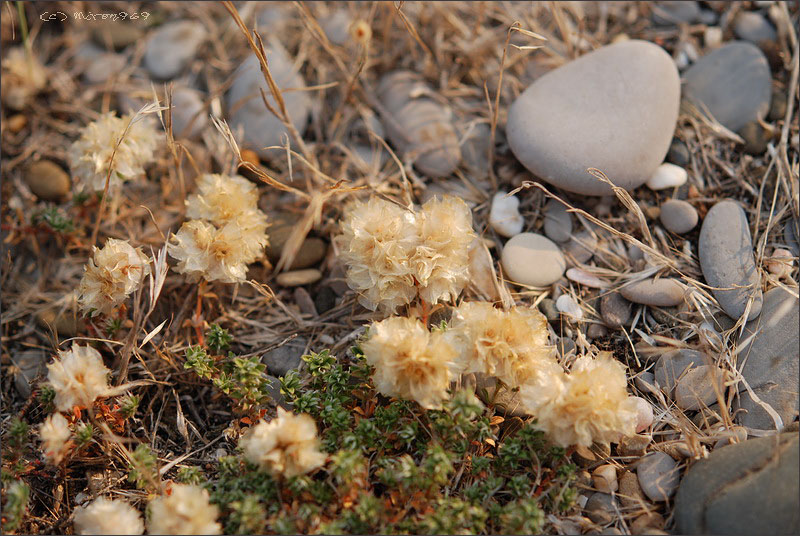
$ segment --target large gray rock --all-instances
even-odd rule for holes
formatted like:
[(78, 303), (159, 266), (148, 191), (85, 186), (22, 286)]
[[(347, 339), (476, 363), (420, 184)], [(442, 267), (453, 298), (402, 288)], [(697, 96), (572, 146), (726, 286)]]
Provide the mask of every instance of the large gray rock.
[(696, 103), (701, 103), (715, 119), (732, 131), (738, 131), (749, 122), (764, 118), (769, 110), (771, 95), (771, 78), (769, 65), (766, 57), (755, 45), (741, 41), (734, 41), (701, 58), (684, 73), (684, 97)]
[[(771, 405), (781, 417), (785, 426), (793, 420), (799, 409), (798, 381), (800, 357), (800, 301), (779, 286), (765, 293), (761, 316), (747, 324), (740, 340), (745, 341), (738, 356), (739, 363), (744, 363), (742, 374), (761, 400)], [(739, 407), (748, 411), (739, 413), (737, 417), (742, 425), (758, 429), (775, 429), (774, 421), (764, 409), (745, 391), (740, 392)], [(757, 334), (753, 341), (746, 341), (752, 334)]]
[(701, 460), (691, 467), (683, 479), (675, 499), (674, 516), (677, 534), (797, 534), (800, 530), (800, 482), (797, 476), (800, 469), (800, 452), (797, 433), (792, 433), (754, 439), (713, 451), (707, 459)]
[(153, 77), (159, 79), (172, 79), (183, 71), (195, 55), (198, 48), (206, 38), (207, 33), (205, 27), (198, 22), (189, 20), (181, 20), (165, 24), (154, 32), (147, 42), (144, 57), (144, 65)]
[[(268, 110), (263, 102), (259, 88), (264, 88), (268, 102), (277, 110), (278, 106), (266, 82), (257, 57), (251, 54), (232, 75), (233, 83), (226, 96), (226, 102), (231, 128), (235, 135), (240, 127), (244, 132), (241, 145), (258, 153), (260, 157), (268, 159), (284, 151), (268, 151), (264, 147), (280, 145), (282, 136), (289, 134), (282, 121)], [(295, 70), (287, 52), (277, 40), (271, 39), (265, 42), (266, 55), (271, 74), (282, 94), (290, 120), (295, 128), (302, 134), (310, 114), (310, 100), (302, 76)], [(294, 91), (282, 91), (289, 88), (297, 89)]]
[(753, 302), (747, 320), (751, 320), (760, 314), (763, 298), (760, 286), (760, 277), (756, 268), (750, 232), (745, 212), (740, 205), (731, 200), (723, 200), (714, 205), (707, 214), (703, 222), (699, 238), (698, 251), (701, 268), (706, 281), (711, 286), (717, 288), (711, 291), (726, 314), (735, 319), (741, 317), (745, 310), (748, 301), (752, 296)]
[(677, 120), (680, 95), (679, 75), (673, 61), (663, 49), (649, 42), (632, 40), (603, 47), (542, 76), (522, 93), (509, 109), (506, 133), (511, 149), (522, 164), (539, 177), (563, 189), (587, 195), (611, 195), (611, 188), (587, 173), (587, 167), (601, 169), (614, 184), (630, 190), (644, 183), (663, 161), (669, 147)]

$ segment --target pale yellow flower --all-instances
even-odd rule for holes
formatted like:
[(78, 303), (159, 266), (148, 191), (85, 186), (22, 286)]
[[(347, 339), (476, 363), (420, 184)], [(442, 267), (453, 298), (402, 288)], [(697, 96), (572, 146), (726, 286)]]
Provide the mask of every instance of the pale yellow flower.
[(161, 535), (212, 535), (221, 534), (222, 526), (217, 522), (218, 510), (217, 506), (210, 503), (208, 492), (199, 486), (182, 484), (171, 484), (171, 494), (161, 496), (154, 499), (148, 504), (148, 534)]
[(486, 302), (465, 302), (454, 311), (448, 330), (461, 344), (464, 372), (478, 372), (497, 377), (512, 389), (527, 383), (540, 381), (540, 377), (547, 378), (562, 371), (555, 359), (555, 348), (548, 344), (547, 320), (536, 308), (520, 307), (507, 311), (503, 311)]
[(56, 407), (59, 411), (71, 411), (74, 406), (78, 406), (82, 408), (90, 407), (98, 397), (108, 396), (111, 391), (108, 384), (109, 369), (104, 366), (100, 353), (92, 347), (73, 344), (71, 350), (58, 352), (59, 357), (52, 363), (48, 365), (48, 381), (56, 393), (54, 402)]
[(368, 338), (360, 345), (368, 363), (374, 367), (373, 381), (377, 391), (387, 396), (392, 396), (417, 402), (426, 409), (438, 409), (447, 395), (447, 390), (457, 371), (458, 363), (458, 352), (447, 332), (438, 331), (429, 332), (419, 320), (400, 317), (393, 317), (370, 325)]
[(243, 229), (260, 228), (262, 232), (267, 228), (267, 217), (258, 207), (258, 191), (256, 185), (245, 178), (240, 176), (229, 176), (218, 174), (204, 174), (198, 180), (198, 193), (191, 195), (186, 201), (188, 219), (204, 219), (216, 225), (223, 225), (231, 221), (237, 221)]
[(99, 497), (84, 507), (80, 507), (75, 510), (74, 523), (75, 534), (84, 535), (139, 535), (144, 533), (144, 526), (140, 513), (127, 502), (123, 500), (110, 500), (103, 497)]
[(68, 422), (60, 413), (55, 413), (46, 418), (39, 428), (39, 434), (43, 444), (43, 451), (48, 462), (54, 465), (59, 464), (69, 450), (68, 440), (71, 438), (71, 431), (69, 427)]
[(82, 129), (80, 138), (73, 142), (68, 151), (68, 158), (72, 172), (76, 176), (90, 189), (96, 191), (104, 191), (112, 154), (114, 154), (112, 171), (110, 175), (110, 187), (117, 187), (126, 181), (144, 174), (144, 166), (153, 161), (159, 137), (155, 127), (155, 122), (151, 117), (140, 115), (132, 122), (133, 116), (128, 115), (118, 118), (113, 111), (101, 116), (98, 120), (88, 124)]
[(520, 393), (522, 402), (536, 418), (536, 426), (543, 431), (554, 441), (564, 447), (576, 445), (589, 446), (594, 442), (605, 442), (618, 441), (623, 436), (634, 435), (637, 422), (638, 410), (635, 398), (628, 395), (624, 365), (614, 359), (610, 353), (602, 352), (595, 359), (590, 355), (579, 357), (573, 365), (571, 372), (559, 381), (554, 380), (546, 384), (522, 386)]
[(101, 314), (109, 314), (117, 307), (132, 293), (138, 289), (144, 278), (150, 271), (148, 258), (143, 254), (140, 248), (133, 248), (127, 241), (109, 238), (102, 249), (93, 246), (93, 255), (85, 267), (85, 271), (79, 287), (80, 292), (79, 301), (82, 310), (91, 315)]
[(273, 474), (288, 477), (306, 474), (323, 465), (327, 456), (319, 450), (319, 440), (317, 436), (316, 425), (312, 417), (306, 414), (295, 415), (278, 407), (278, 416), (270, 422), (262, 421), (249, 430), (240, 440), (239, 445), (243, 450), (245, 458), (251, 462), (259, 465)]

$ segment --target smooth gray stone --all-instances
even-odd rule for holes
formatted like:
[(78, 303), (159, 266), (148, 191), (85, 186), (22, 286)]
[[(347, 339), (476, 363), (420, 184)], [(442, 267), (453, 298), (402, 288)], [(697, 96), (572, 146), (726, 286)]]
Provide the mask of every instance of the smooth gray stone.
[(767, 59), (758, 47), (750, 43), (742, 41), (733, 41), (701, 58), (684, 73), (684, 97), (696, 103), (702, 103), (716, 120), (733, 131), (738, 131), (748, 123), (765, 117), (769, 110), (772, 90), (770, 69)]
[(555, 242), (560, 243), (566, 242), (571, 236), (573, 227), (571, 216), (564, 205), (555, 200), (549, 200), (544, 208), (544, 231), (546, 236)]
[(675, 402), (682, 410), (693, 411), (709, 406), (718, 401), (718, 391), (724, 398), (725, 390), (723, 381), (725, 372), (713, 365), (702, 365), (689, 370), (681, 377), (677, 381), (674, 393)]
[[(282, 150), (267, 151), (264, 147), (281, 145), (282, 136), (289, 136), (288, 131), (281, 120), (267, 109), (262, 99), (259, 88), (263, 89), (271, 106), (278, 110), (277, 103), (271, 93), (260, 67), (260, 63), (255, 55), (250, 55), (237, 69), (232, 76), (234, 81), (226, 96), (227, 111), (232, 131), (236, 135), (239, 128), (243, 128), (244, 134), (240, 141), (242, 146), (255, 151), (261, 157), (267, 159), (286, 153)], [(265, 45), (267, 59), (271, 74), (282, 94), (290, 120), (297, 131), (302, 135), (308, 120), (311, 103), (307, 92), (303, 90), (306, 86), (302, 76), (295, 70), (287, 52), (277, 40), (271, 38)], [(283, 91), (290, 88), (297, 91)]]
[(666, 158), (667, 162), (686, 168), (691, 162), (689, 150), (686, 144), (681, 140), (677, 138), (673, 138)]
[(690, 368), (698, 367), (713, 363), (709, 356), (699, 351), (686, 349), (670, 351), (662, 355), (657, 362), (654, 371), (654, 378), (660, 388), (672, 399), (678, 379)]
[[(491, 127), (486, 123), (477, 123), (472, 128), (461, 147), (462, 161), (469, 167), (478, 172), (486, 173), (488, 170), (488, 151), (491, 144)], [(466, 133), (468, 127), (461, 127), (459, 134), (460, 137)]]
[(87, 82), (91, 84), (100, 84), (119, 74), (126, 66), (128, 61), (125, 56), (114, 53), (103, 53), (90, 61), (84, 72), (84, 77)]
[(700, 15), (700, 7), (698, 2), (694, 1), (660, 1), (651, 4), (653, 22), (658, 25), (663, 26), (668, 26), (680, 23), (692, 23), (697, 21)]
[(617, 291), (607, 293), (601, 297), (600, 302), (601, 315), (603, 320), (608, 327), (617, 329), (621, 327), (629, 324), (633, 307), (631, 302), (626, 299)]
[(617, 517), (617, 513), (619, 506), (616, 499), (611, 495), (607, 493), (595, 492), (589, 498), (583, 510), (589, 518), (596, 523), (605, 524), (610, 522)]
[(673, 278), (661, 278), (657, 279), (651, 278), (627, 284), (619, 289), (619, 291), (623, 297), (632, 302), (651, 306), (662, 307), (668, 307), (678, 305), (684, 301), (684, 295), (687, 289), (685, 285), (678, 280)]
[(735, 20), (734, 25), (734, 33), (741, 39), (756, 44), (766, 41), (777, 41), (777, 33), (775, 29), (765, 17), (759, 13), (744, 11), (740, 11)]
[(267, 369), (270, 374), (276, 377), (281, 377), (291, 370), (299, 368), (302, 363), (301, 357), (305, 352), (307, 341), (303, 339), (295, 339), (287, 343), (264, 354), (261, 359), (263, 363), (267, 365)]
[(659, 218), (664, 227), (673, 233), (680, 234), (690, 231), (697, 225), (699, 218), (697, 211), (691, 204), (685, 201), (675, 199), (671, 199), (662, 204)]
[(181, 20), (165, 24), (156, 30), (147, 41), (144, 57), (144, 65), (153, 77), (162, 80), (172, 79), (183, 71), (195, 55), (199, 47), (207, 36), (206, 28), (198, 22), (189, 20)]
[(680, 482), (679, 467), (673, 458), (660, 450), (649, 454), (639, 461), (636, 469), (641, 489), (650, 500), (658, 502), (667, 501), (675, 492)]
[(592, 258), (598, 242), (596, 236), (586, 230), (582, 230), (569, 237), (569, 241), (564, 244), (563, 252), (572, 265), (571, 256), (577, 264), (585, 264)]
[(172, 97), (173, 111), (172, 110), (173, 134), (176, 138), (185, 137), (190, 139), (194, 139), (200, 136), (203, 130), (208, 127), (208, 113), (204, 108), (203, 102), (204, 98), (202, 93), (194, 89), (185, 87), (174, 89)]
[(588, 173), (587, 168), (600, 168), (616, 186), (632, 189), (644, 183), (663, 161), (669, 147), (677, 120), (680, 97), (680, 82), (677, 69), (671, 57), (660, 47), (650, 42), (632, 40), (602, 47), (540, 77), (519, 96), (509, 109), (506, 133), (512, 152), (522, 164), (541, 179), (566, 190), (587, 195), (612, 195), (611, 188)]
[[(800, 353), (800, 301), (779, 286), (765, 293), (761, 315), (756, 319), (747, 323), (740, 339), (740, 352), (737, 357), (739, 363), (744, 363), (742, 374), (761, 400), (771, 405), (781, 417), (785, 427), (793, 420), (800, 407), (800, 397), (798, 393), (798, 382)], [(753, 401), (741, 384), (739, 407), (749, 411), (740, 413), (737, 417), (742, 425), (758, 429), (775, 429), (774, 421), (761, 406)], [(756, 332), (756, 336), (751, 342), (746, 340)]]
[(783, 235), (784, 241), (794, 256), (800, 256), (800, 242), (797, 237), (795, 227), (800, 226), (800, 222), (792, 220), (788, 220), (784, 226)]
[(510, 280), (520, 284), (541, 287), (551, 285), (560, 279), (566, 268), (566, 262), (562, 253), (557, 245), (544, 236), (534, 233), (521, 233), (511, 238), (505, 245), (501, 255), (501, 260), (504, 271)]
[(699, 460), (687, 471), (675, 498), (674, 515), (677, 534), (797, 534), (800, 530), (800, 481), (797, 476), (800, 469), (800, 449), (797, 432), (749, 440), (712, 451), (708, 458)]
[(760, 286), (760, 277), (755, 265), (752, 242), (746, 214), (739, 204), (731, 200), (723, 200), (714, 205), (707, 214), (703, 222), (699, 238), (698, 251), (701, 268), (706, 281), (709, 285), (716, 288), (712, 292), (722, 308), (731, 318), (738, 319), (744, 313), (748, 300), (752, 295), (753, 301), (747, 320), (751, 320), (759, 315), (761, 311), (763, 298)]

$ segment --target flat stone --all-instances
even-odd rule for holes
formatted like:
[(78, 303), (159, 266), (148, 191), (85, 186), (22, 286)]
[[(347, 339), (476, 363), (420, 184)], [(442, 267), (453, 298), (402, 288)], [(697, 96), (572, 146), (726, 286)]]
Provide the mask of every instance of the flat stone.
[(800, 532), (800, 511), (797, 507), (800, 497), (800, 480), (796, 477), (800, 471), (800, 451), (797, 432), (751, 439), (743, 443), (728, 446), (711, 452), (708, 458), (699, 460), (687, 472), (675, 497), (674, 516), (677, 534), (795, 534)]
[(699, 218), (697, 211), (690, 203), (681, 200), (671, 199), (661, 205), (660, 218), (661, 222), (667, 230), (677, 234), (682, 234), (690, 231), (695, 228), (698, 222)]
[(743, 316), (748, 300), (752, 297), (753, 301), (747, 320), (751, 320), (759, 315), (762, 307), (762, 292), (760, 286), (760, 277), (756, 268), (749, 228), (745, 212), (737, 202), (725, 200), (717, 203), (708, 212), (703, 222), (699, 238), (698, 251), (701, 268), (706, 281), (711, 287), (718, 287), (711, 291), (726, 314), (735, 319)]
[(777, 41), (777, 31), (764, 16), (758, 13), (750, 11), (740, 11), (736, 17), (733, 27), (735, 35), (739, 38), (757, 45), (765, 41)]
[(630, 40), (602, 47), (542, 76), (523, 92), (509, 109), (506, 133), (510, 147), (521, 163), (537, 176), (560, 188), (585, 195), (609, 195), (613, 193), (610, 187), (586, 172), (587, 168), (598, 168), (616, 185), (629, 190), (641, 185), (663, 161), (670, 145), (677, 120), (680, 96), (680, 84), (678, 72), (669, 54), (653, 43), (637, 40)]
[(655, 376), (653, 372), (647, 371), (643, 371), (634, 376), (634, 382), (637, 388), (644, 393), (656, 394), (657, 390), (655, 384)]
[(563, 275), (566, 269), (566, 262), (562, 253), (558, 246), (547, 238), (541, 235), (533, 233), (522, 233), (513, 237), (506, 243), (501, 255), (503, 268), (509, 279), (519, 284), (541, 287), (547, 286), (559, 280)]
[(704, 366), (713, 362), (710, 357), (703, 353), (695, 350), (683, 349), (670, 351), (662, 355), (656, 364), (654, 371), (654, 378), (660, 388), (672, 399), (678, 381), (689, 369)]
[(302, 363), (301, 357), (305, 354), (307, 342), (305, 339), (293, 339), (287, 343), (272, 350), (264, 354), (261, 359), (263, 363), (267, 366), (267, 371), (272, 375), (276, 377), (282, 377), (286, 375), (289, 370), (298, 369)]
[(700, 13), (700, 7), (698, 2), (694, 1), (660, 1), (655, 2), (651, 5), (653, 22), (658, 25), (663, 26), (675, 25), (681, 23), (692, 23), (698, 20)]
[(267, 380), (267, 391), (272, 398), (276, 405), (278, 405), (286, 409), (291, 409), (291, 404), (287, 403), (283, 394), (281, 393), (280, 388), (281, 387), (279, 378), (269, 375), (265, 375)]
[(172, 102), (173, 108), (172, 112), (173, 130), (173, 135), (177, 138), (184, 137), (190, 139), (194, 139), (199, 138), (203, 131), (208, 128), (209, 120), (209, 116), (204, 105), (204, 96), (201, 92), (191, 88), (184, 87), (174, 89), (172, 96)]
[(771, 78), (770, 69), (767, 59), (758, 47), (748, 42), (736, 41), (729, 43), (701, 58), (684, 73), (684, 95), (687, 99), (704, 105), (715, 119), (732, 131), (738, 131), (749, 122), (764, 118), (769, 110), (771, 94)]
[(632, 304), (618, 292), (611, 291), (604, 294), (600, 300), (601, 317), (607, 326), (614, 329), (618, 329), (629, 324), (631, 319), (632, 309)]
[(724, 372), (716, 366), (702, 365), (690, 369), (678, 379), (674, 392), (674, 398), (677, 405), (682, 409), (688, 411), (698, 410), (702, 407), (707, 407), (717, 401), (717, 391), (724, 397)]
[(569, 241), (563, 244), (565, 256), (569, 259), (571, 264), (587, 264), (592, 257), (597, 246), (597, 238), (591, 233), (586, 230), (582, 230), (570, 236)]
[(677, 279), (669, 278), (660, 278), (658, 279), (651, 278), (628, 284), (618, 290), (624, 298), (632, 302), (651, 306), (666, 307), (678, 305), (684, 301), (684, 295), (688, 288)]
[(619, 506), (616, 499), (611, 495), (607, 493), (596, 492), (591, 495), (584, 507), (584, 511), (589, 518), (596, 523), (603, 524), (611, 523), (618, 515)]
[(544, 231), (546, 236), (555, 242), (560, 243), (568, 241), (572, 233), (573, 226), (571, 216), (564, 205), (559, 202), (551, 199), (544, 207)]
[[(739, 363), (744, 363), (742, 374), (761, 400), (771, 405), (780, 415), (784, 425), (788, 425), (798, 413), (800, 403), (797, 390), (798, 366), (800, 359), (800, 334), (797, 329), (800, 324), (800, 302), (780, 287), (776, 287), (764, 294), (764, 305), (760, 316), (746, 324), (740, 340), (740, 352), (737, 358)], [(742, 412), (736, 417), (743, 426), (759, 429), (774, 429), (775, 425), (772, 419), (762, 407), (753, 401), (742, 385), (739, 385), (740, 394), (739, 407), (746, 409), (747, 413)], [(747, 341), (753, 334), (757, 334), (752, 341)]]
[(651, 500), (657, 502), (667, 501), (676, 491), (680, 481), (679, 468), (676, 462), (668, 455), (657, 450), (643, 458), (638, 464), (636, 468), (640, 486), (645, 495)]
[(276, 282), (280, 285), (286, 287), (291, 287), (312, 284), (321, 279), (322, 275), (320, 271), (312, 268), (285, 272), (277, 275), (276, 278)]
[(28, 166), (24, 175), (26, 182), (32, 193), (42, 200), (51, 201), (60, 201), (69, 193), (71, 185), (70, 177), (62, 168), (53, 162), (48, 160), (39, 160)]
[(198, 22), (190, 20), (182, 20), (167, 23), (155, 30), (146, 43), (144, 58), (144, 65), (153, 77), (162, 80), (172, 79), (181, 73), (195, 56), (198, 48), (206, 38), (207, 32), (204, 26)]
[[(256, 55), (249, 55), (232, 75), (233, 82), (226, 96), (227, 111), (232, 131), (236, 136), (239, 129), (243, 129), (243, 136), (239, 139), (242, 147), (256, 151), (261, 158), (268, 159), (277, 155), (285, 155), (285, 151), (276, 149), (270, 151), (264, 148), (282, 144), (281, 137), (290, 135), (281, 120), (267, 109), (261, 97), (260, 89), (263, 89), (271, 106), (277, 110), (277, 104), (260, 69), (260, 64)], [(290, 120), (297, 131), (302, 135), (310, 115), (311, 101), (308, 92), (302, 90), (306, 87), (303, 77), (297, 72), (289, 55), (280, 43), (274, 39), (265, 39), (265, 47), (269, 69), (276, 84), (281, 91)], [(289, 88), (298, 89), (295, 91), (282, 91)]]

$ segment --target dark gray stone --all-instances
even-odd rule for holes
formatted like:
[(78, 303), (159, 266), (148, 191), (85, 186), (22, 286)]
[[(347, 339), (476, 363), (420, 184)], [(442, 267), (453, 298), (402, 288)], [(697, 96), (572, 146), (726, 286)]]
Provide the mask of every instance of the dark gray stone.
[(270, 374), (277, 377), (282, 377), (290, 370), (299, 368), (302, 362), (301, 356), (305, 354), (307, 341), (303, 339), (295, 339), (266, 353), (262, 357), (262, 362), (267, 365), (267, 369)]
[(684, 96), (690, 100), (703, 104), (708, 110), (721, 124), (734, 131), (738, 131), (749, 122), (764, 118), (769, 110), (771, 94), (771, 78), (770, 69), (767, 59), (758, 47), (748, 42), (734, 41), (701, 58), (685, 72), (683, 77), (685, 81)]
[(757, 317), (761, 311), (763, 298), (760, 286), (760, 277), (755, 265), (752, 242), (746, 214), (739, 204), (731, 200), (723, 200), (714, 205), (709, 211), (703, 222), (699, 238), (698, 250), (700, 263), (706, 282), (714, 288), (712, 292), (726, 314), (737, 320), (742, 315), (751, 296), (753, 300), (747, 320)]
[(316, 294), (314, 299), (314, 303), (318, 313), (322, 314), (332, 309), (336, 304), (336, 292), (329, 286), (322, 286)]
[(682, 234), (692, 230), (697, 225), (699, 218), (697, 211), (690, 203), (681, 200), (671, 199), (662, 204), (659, 218), (664, 227), (670, 231), (677, 234)]
[(655, 24), (662, 26), (668, 26), (680, 23), (692, 23), (697, 21), (700, 14), (700, 7), (698, 2), (694, 1), (661, 1), (652, 3), (652, 17)]
[(551, 200), (544, 206), (544, 231), (546, 236), (555, 242), (560, 243), (566, 242), (570, 237), (572, 233), (572, 221), (571, 216), (564, 205), (555, 200)]
[(557, 322), (560, 317), (560, 312), (556, 309), (554, 300), (546, 298), (540, 302), (539, 307), (540, 310), (545, 316), (549, 322)]
[(777, 31), (764, 16), (757, 12), (740, 11), (736, 17), (734, 24), (734, 32), (738, 38), (757, 44), (767, 41), (776, 41), (777, 37)]
[(629, 324), (633, 307), (632, 303), (620, 295), (619, 292), (613, 291), (605, 294), (601, 297), (600, 302), (601, 316), (606, 325), (611, 328), (618, 329)]
[(664, 452), (656, 451), (641, 459), (636, 468), (640, 486), (645, 495), (651, 500), (656, 502), (667, 501), (675, 492), (680, 481), (679, 468), (674, 459)]
[(672, 350), (662, 355), (656, 364), (654, 372), (654, 378), (660, 388), (670, 397), (674, 396), (674, 391), (677, 384), (677, 380), (684, 374), (687, 369), (706, 365), (712, 363), (710, 357), (703, 353), (695, 350), (682, 349), (680, 350)]
[(667, 162), (686, 168), (690, 163), (690, 155), (689, 150), (686, 144), (678, 138), (674, 138), (672, 141), (666, 157)]
[(607, 493), (597, 492), (591, 495), (584, 507), (584, 511), (589, 518), (596, 523), (603, 524), (609, 523), (617, 517), (619, 508), (617, 501), (613, 496)]
[[(739, 363), (744, 363), (742, 374), (761, 400), (771, 405), (782, 418), (784, 426), (789, 424), (797, 414), (800, 403), (797, 383), (800, 359), (800, 301), (779, 286), (765, 293), (762, 314), (756, 319), (746, 324), (741, 340), (740, 352), (737, 358)], [(736, 416), (742, 425), (758, 429), (775, 429), (774, 421), (760, 405), (754, 402), (741, 384), (739, 407), (748, 410)], [(749, 337), (757, 333), (756, 337), (750, 342), (746, 342)]]
[(677, 534), (797, 534), (800, 530), (800, 482), (797, 476), (800, 469), (800, 452), (797, 433), (792, 433), (753, 439), (714, 451), (705, 459), (699, 461), (687, 471), (675, 499), (674, 516)]

